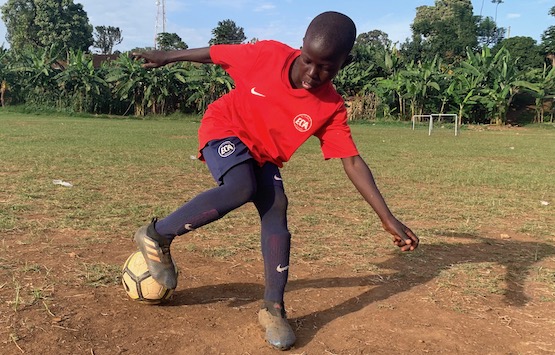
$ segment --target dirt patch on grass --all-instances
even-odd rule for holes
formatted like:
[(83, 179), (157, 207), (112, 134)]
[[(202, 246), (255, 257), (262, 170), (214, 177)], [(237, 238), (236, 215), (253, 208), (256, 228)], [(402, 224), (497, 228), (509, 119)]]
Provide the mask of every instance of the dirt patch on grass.
[[(555, 300), (555, 247), (549, 243), (539, 243), (523, 235), (496, 230), (468, 234), (456, 234), (439, 230), (413, 254), (399, 254), (392, 247), (390, 255), (378, 257), (361, 256), (360, 260), (332, 265), (328, 259), (306, 260), (300, 255), (293, 261), (286, 299), (290, 320), (299, 339), (291, 354), (394, 354), (417, 353), (458, 354), (546, 354), (554, 352), (555, 312), (551, 306)], [(258, 251), (247, 249), (227, 258), (209, 257), (202, 251), (210, 248), (210, 241), (193, 237), (176, 241), (174, 254), (181, 271), (178, 287), (170, 303), (162, 306), (149, 306), (128, 300), (118, 280), (120, 266), (134, 249), (129, 236), (98, 235), (94, 238), (84, 238), (85, 231), (63, 230), (40, 236), (4, 235), (1, 242), (0, 297), (2, 301), (0, 317), (0, 353), (113, 354), (163, 353), (168, 354), (268, 354), (276, 352), (266, 345), (256, 319), (256, 313), (263, 294), (262, 264)], [(367, 260), (366, 270), (352, 266)], [(303, 249), (294, 239), (293, 253)], [(193, 241), (197, 248), (186, 248)]]

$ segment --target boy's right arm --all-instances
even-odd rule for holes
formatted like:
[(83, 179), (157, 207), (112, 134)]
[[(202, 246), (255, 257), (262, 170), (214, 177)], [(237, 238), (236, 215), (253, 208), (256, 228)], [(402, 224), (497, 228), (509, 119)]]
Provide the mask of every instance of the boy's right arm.
[(210, 54), (210, 47), (204, 47), (202, 48), (167, 51), (155, 50), (143, 52), (137, 52), (132, 54), (135, 58), (144, 59), (145, 63), (141, 66), (145, 68), (156, 68), (174, 62), (185, 61), (209, 64), (209, 63), (213, 63)]
[(363, 197), (370, 205), (379, 217), (385, 230), (392, 234), (394, 244), (401, 248), (402, 251), (411, 251), (417, 248), (419, 243), (418, 237), (406, 226), (396, 218), (394, 217), (377, 187), (369, 167), (359, 154), (357, 156), (342, 158), (343, 166), (346, 174)]

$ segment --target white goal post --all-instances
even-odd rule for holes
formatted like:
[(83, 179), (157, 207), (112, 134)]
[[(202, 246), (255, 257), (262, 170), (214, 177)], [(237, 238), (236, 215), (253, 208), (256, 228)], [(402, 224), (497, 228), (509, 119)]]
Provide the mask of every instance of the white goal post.
[(433, 123), (434, 117), (438, 117), (438, 121), (441, 117), (454, 117), (455, 135), (456, 136), (458, 136), (458, 115), (456, 114), (424, 114), (422, 115), (413, 115), (412, 118), (412, 128), (414, 131), (415, 127), (415, 119), (418, 118), (425, 118), (429, 119), (429, 124), (428, 135), (431, 135), (433, 127)]

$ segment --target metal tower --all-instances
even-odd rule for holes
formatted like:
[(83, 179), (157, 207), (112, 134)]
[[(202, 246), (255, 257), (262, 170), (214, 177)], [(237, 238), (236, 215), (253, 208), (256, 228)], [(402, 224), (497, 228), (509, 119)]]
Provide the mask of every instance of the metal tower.
[(166, 32), (166, 19), (165, 4), (165, 0), (156, 0), (157, 9), (157, 13), (155, 26), (154, 45), (154, 49), (158, 48), (157, 38), (158, 34)]

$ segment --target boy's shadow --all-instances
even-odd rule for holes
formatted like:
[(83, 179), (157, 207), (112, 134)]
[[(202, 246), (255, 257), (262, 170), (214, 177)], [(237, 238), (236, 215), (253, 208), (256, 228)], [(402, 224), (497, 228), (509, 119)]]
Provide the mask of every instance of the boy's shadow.
[[(308, 288), (356, 287), (367, 286), (371, 288), (363, 293), (335, 305), (327, 309), (311, 313), (299, 318), (289, 318), (292, 324), (302, 324), (303, 319), (310, 319), (314, 321), (314, 327), (303, 327), (302, 336), (298, 336), (297, 345), (301, 346), (310, 342), (320, 328), (337, 318), (358, 311), (374, 302), (384, 300), (394, 295), (426, 283), (435, 278), (443, 271), (459, 264), (482, 263), (496, 263), (506, 268), (504, 297), (507, 304), (524, 307), (528, 299), (522, 287), (533, 265), (545, 258), (555, 254), (555, 246), (543, 243), (525, 242), (491, 239), (469, 234), (455, 234), (447, 232), (438, 232), (439, 235), (466, 239), (466, 243), (421, 244), (415, 252), (399, 254), (383, 262), (375, 264), (378, 268), (388, 270), (388, 279), (384, 280), (376, 274), (342, 278), (338, 277), (314, 279), (293, 280), (288, 283), (287, 291), (301, 290)], [(219, 285), (180, 290), (175, 293), (172, 301), (168, 306), (204, 304), (228, 300), (230, 307), (236, 307), (261, 300), (264, 290), (263, 284), (245, 283), (228, 283)], [(216, 298), (205, 298), (207, 294), (220, 296)], [(391, 274), (391, 270), (397, 271)]]

